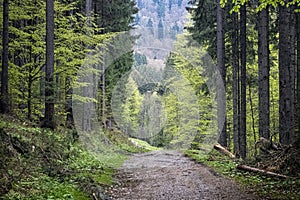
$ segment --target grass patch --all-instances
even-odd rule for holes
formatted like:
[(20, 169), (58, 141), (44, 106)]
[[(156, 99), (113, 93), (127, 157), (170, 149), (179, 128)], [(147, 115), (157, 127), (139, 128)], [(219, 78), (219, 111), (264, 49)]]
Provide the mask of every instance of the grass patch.
[(34, 176), (24, 178), (14, 185), (12, 190), (6, 195), (5, 194), (5, 199), (12, 199), (10, 200), (19, 199), (45, 199), (49, 200), (60, 199), (69, 200), (76, 199), (87, 200), (91, 198), (77, 186), (74, 184), (66, 182), (61, 183), (53, 178), (46, 176), (43, 174), (37, 174)]
[(129, 140), (137, 146), (148, 151), (152, 151), (159, 150), (162, 149), (157, 147), (152, 146), (147, 142), (139, 139), (133, 138), (129, 138)]
[(188, 150), (184, 153), (196, 161), (204, 164), (208, 166), (216, 172), (228, 178), (234, 179), (237, 182), (241, 184), (244, 188), (253, 190), (256, 194), (262, 198), (278, 200), (299, 199), (300, 193), (300, 180), (291, 179), (285, 180), (276, 179), (249, 172), (240, 171), (236, 169), (236, 167), (239, 161), (238, 160), (234, 161), (214, 150), (209, 153), (197, 150)]

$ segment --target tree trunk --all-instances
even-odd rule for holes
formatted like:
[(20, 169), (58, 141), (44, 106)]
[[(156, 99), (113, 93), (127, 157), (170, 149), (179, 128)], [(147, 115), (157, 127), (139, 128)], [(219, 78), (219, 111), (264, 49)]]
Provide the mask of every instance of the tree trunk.
[(66, 89), (65, 93), (66, 103), (66, 107), (65, 109), (67, 114), (66, 119), (66, 127), (69, 128), (73, 128), (74, 124), (73, 114), (72, 105), (72, 101), (73, 89), (71, 85), (71, 78), (72, 77), (68, 76), (66, 78)]
[[(218, 0), (217, 9), (217, 67), (220, 73), (221, 77), (221, 78), (218, 83), (218, 92), (217, 96), (218, 112), (218, 131), (219, 137), (218, 141), (221, 145), (226, 147), (227, 145), (226, 121), (226, 94), (225, 90), (226, 86), (226, 71), (224, 59), (225, 51), (224, 32), (223, 25), (224, 17), (223, 10), (220, 4), (220, 0)], [(224, 90), (221, 89), (224, 87)]]
[(290, 17), (290, 27), (289, 31), (290, 37), (290, 43), (289, 41), (290, 47), (290, 71), (292, 83), (291, 87), (292, 91), (291, 96), (292, 94), (291, 101), (292, 108), (293, 124), (293, 130), (291, 142), (292, 144), (295, 140), (295, 78), (296, 56), (295, 52), (296, 48), (296, 21), (295, 17), (296, 17), (294, 10), (295, 10), (295, 6), (293, 5), (289, 7)]
[(238, 103), (240, 99), (239, 98), (239, 89), (238, 91), (239, 83), (238, 79), (239, 75), (239, 59), (238, 38), (238, 14), (233, 12), (232, 16), (233, 24), (232, 38), (231, 42), (232, 46), (232, 64), (233, 68), (232, 79), (232, 90), (233, 98), (232, 96), (233, 102), (233, 133), (234, 147), (234, 151), (235, 155), (239, 155), (239, 108)]
[(225, 148), (219, 144), (215, 144), (214, 147), (214, 149), (224, 154), (233, 159), (234, 158), (236, 158), (235, 155), (234, 155), (229, 151)]
[(32, 109), (32, 81), (33, 83), (31, 75), (29, 75), (28, 84), (28, 92), (27, 107), (28, 111), (27, 112), (27, 118), (30, 122), (31, 119)]
[(259, 136), (268, 139), (270, 138), (270, 87), (269, 78), (270, 74), (269, 57), (269, 15), (268, 7), (259, 12), (258, 17), (258, 56), (259, 78)]
[(239, 165), (238, 164), (237, 169), (251, 172), (260, 173), (260, 174), (274, 177), (283, 178), (283, 179), (290, 178), (290, 177), (280, 174), (275, 173), (270, 171), (260, 169), (251, 167), (246, 165)]
[(92, 0), (86, 0), (86, 5), (85, 3), (86, 8), (85, 6), (86, 16), (89, 17), (91, 16), (92, 8)]
[(290, 16), (289, 9), (285, 6), (279, 6), (279, 89), (279, 123), (280, 143), (286, 145), (291, 144), (294, 138), (294, 108), (293, 101), (294, 103), (293, 96), (293, 76), (291, 66), (291, 51), (290, 46), (291, 48), (290, 41), (291, 43), (290, 36)]
[(102, 123), (105, 129), (106, 127), (106, 120), (105, 111), (106, 107), (105, 96), (106, 92), (105, 91), (105, 66), (106, 65), (102, 64), (102, 78), (101, 76), (102, 80)]
[(8, 59), (9, 49), (8, 45), (9, 41), (9, 4), (8, 0), (3, 0), (3, 23), (2, 42), (3, 47), (2, 52), (2, 63), (1, 82), (0, 111), (0, 112), (4, 114), (9, 112), (9, 101), (8, 82)]
[[(92, 130), (91, 112), (92, 102), (83, 102), (83, 113), (82, 130), (88, 132)], [(92, 98), (92, 90), (91, 85), (90, 83), (92, 79), (92, 75), (91, 72), (87, 72), (87, 73), (84, 78), (84, 82), (88, 84), (88, 85), (83, 88), (83, 96), (85, 97)], [(85, 9), (88, 20), (87, 24), (89, 30), (91, 28), (91, 20), (92, 4), (92, 0), (86, 0), (86, 5)], [(87, 61), (86, 67), (89, 68), (89, 61)], [(89, 31), (88, 29), (87, 35), (91, 35), (90, 30)], [(91, 47), (86, 47), (89, 48)]]
[[(65, 99), (66, 103), (65, 106), (65, 112), (67, 113), (66, 118), (66, 127), (70, 129), (74, 128), (74, 126), (73, 109), (72, 110), (73, 106), (72, 99), (73, 94), (72, 79), (71, 75), (67, 75), (66, 79), (65, 80)], [(68, 15), (73, 16), (73, 10), (72, 10), (70, 11), (69, 11)], [(73, 26), (73, 22), (71, 25)]]
[(246, 5), (243, 5), (240, 10), (240, 34), (241, 64), (241, 111), (240, 132), (240, 153), (242, 158), (245, 159), (246, 157), (246, 150), (247, 152), (246, 145), (246, 95), (246, 82), (247, 84), (246, 77), (246, 49), (247, 45), (246, 38), (246, 21), (247, 17), (246, 12)]
[(41, 127), (53, 129), (55, 128), (54, 116), (55, 112), (54, 107), (54, 57), (54, 0), (47, 0), (46, 3), (46, 63), (45, 90), (45, 118)]
[(299, 27), (300, 21), (300, 13), (296, 13), (296, 21), (297, 19), (296, 25), (297, 33), (296, 37), (297, 41), (297, 68), (296, 66), (297, 74), (297, 94), (297, 112), (296, 112), (298, 127), (297, 125), (298, 131), (298, 136), (300, 139), (300, 25)]
[(257, 140), (256, 136), (255, 125), (255, 115), (253, 103), (252, 96), (252, 91), (250, 85), (249, 86), (249, 95), (250, 107), (251, 111), (252, 125), (252, 129), (254, 142), (255, 144)]

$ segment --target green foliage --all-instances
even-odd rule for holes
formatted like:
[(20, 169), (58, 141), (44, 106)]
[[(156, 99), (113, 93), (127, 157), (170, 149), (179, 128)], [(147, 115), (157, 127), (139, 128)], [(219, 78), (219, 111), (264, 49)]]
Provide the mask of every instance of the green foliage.
[(46, 176), (42, 174), (35, 174), (35, 177), (30, 177), (23, 179), (14, 186), (14, 189), (9, 192), (6, 196), (7, 199), (43, 199), (52, 200), (56, 199), (67, 200), (74, 200), (78, 199), (87, 200), (90, 198), (86, 193), (82, 192), (79, 188), (71, 183), (62, 183), (50, 177)]
[(114, 131), (106, 133), (111, 140), (116, 145), (115, 149), (95, 155), (88, 151), (78, 142), (78, 138), (74, 132), (64, 129), (59, 129), (54, 132), (30, 126), (30, 123), (22, 122), (6, 116), (1, 116), (0, 129), (6, 131), (7, 137), (1, 133), (2, 142), (0, 150), (1, 160), (5, 161), (5, 165), (1, 165), (0, 188), (1, 193), (6, 185), (8, 189), (7, 194), (3, 193), (5, 199), (89, 199), (92, 185), (98, 185), (102, 187), (108, 186), (114, 182), (112, 177), (116, 168), (120, 167), (123, 162), (127, 157), (125, 154), (120, 153), (124, 149), (133, 152), (147, 151), (142, 147), (136, 147), (123, 133)]
[[(185, 141), (192, 141), (203, 144), (204, 142), (203, 138), (207, 138), (206, 142), (213, 142), (214, 138), (212, 128), (213, 118), (214, 114), (213, 109), (213, 102), (214, 98), (213, 91), (210, 91), (207, 85), (209, 79), (207, 76), (209, 71), (214, 69), (208, 69), (208, 66), (203, 66), (202, 57), (206, 52), (197, 45), (193, 46), (193, 42), (190, 35), (185, 33), (178, 36), (174, 46), (174, 52), (170, 54), (164, 72), (164, 89), (165, 91), (163, 97), (165, 103), (164, 106), (166, 113), (167, 119), (165, 127), (157, 136), (156, 143), (163, 145), (175, 145)], [(206, 74), (206, 75), (201, 76), (201, 74)]]
[(216, 51), (215, 47), (216, 41), (216, 4), (212, 1), (207, 0), (203, 1), (196, 1), (195, 0), (191, 1), (191, 3), (194, 7), (193, 8), (189, 8), (188, 11), (191, 15), (192, 17), (192, 21), (194, 22), (193, 26), (188, 27), (188, 31), (192, 34), (193, 38), (201, 45), (207, 47), (207, 49), (210, 55), (215, 58), (216, 56)]
[(134, 138), (129, 138), (135, 145), (142, 148), (147, 150), (148, 151), (152, 151), (159, 150), (161, 149), (154, 146), (151, 146), (150, 144), (145, 141)]
[(102, 32), (106, 33), (113, 32), (118, 32), (127, 31), (131, 29), (133, 24), (134, 19), (134, 15), (139, 11), (136, 7), (136, 2), (131, 0), (117, 0), (113, 1), (105, 0), (96, 0), (95, 4), (96, 6), (96, 12), (95, 10), (96, 18), (96, 23), (102, 28)]
[[(10, 50), (11, 57), (9, 74), (10, 78), (10, 87), (13, 105), (13, 109), (17, 111), (18, 117), (38, 121), (42, 115), (43, 105), (42, 101), (44, 94), (44, 68), (46, 53), (45, 48), (45, 2), (23, 1), (10, 1)], [(83, 63), (87, 53), (92, 53), (87, 47), (93, 48), (102, 43), (105, 39), (109, 38), (109, 34), (98, 35), (99, 30), (94, 22), (87, 27), (87, 18), (78, 12), (76, 7), (76, 3), (63, 3), (60, 1), (55, 1), (55, 87), (56, 95), (52, 98), (56, 103), (56, 108), (61, 115), (57, 115), (58, 121), (65, 116), (64, 105), (66, 93), (66, 87), (72, 87), (75, 82), (75, 77), (79, 68)], [(72, 82), (66, 83), (67, 76)]]
[(217, 173), (219, 173), (224, 176), (233, 179), (242, 185), (245, 189), (250, 188), (256, 192), (261, 198), (274, 199), (297, 199), (300, 194), (299, 185), (300, 187), (300, 181), (296, 179), (291, 179), (283, 180), (264, 176), (248, 172), (242, 171), (237, 170), (236, 167), (241, 161), (231, 159), (215, 150), (208, 153), (202, 151), (196, 150), (189, 150), (184, 152), (190, 157), (198, 162), (202, 163), (210, 167)]
[(136, 134), (138, 130), (138, 124), (140, 107), (142, 102), (142, 98), (138, 90), (138, 88), (136, 84), (133, 79), (130, 76), (125, 86), (125, 93), (126, 99), (123, 108), (123, 114), (122, 112), (123, 119), (125, 123), (125, 132), (128, 133), (128, 132), (132, 135), (136, 135)]

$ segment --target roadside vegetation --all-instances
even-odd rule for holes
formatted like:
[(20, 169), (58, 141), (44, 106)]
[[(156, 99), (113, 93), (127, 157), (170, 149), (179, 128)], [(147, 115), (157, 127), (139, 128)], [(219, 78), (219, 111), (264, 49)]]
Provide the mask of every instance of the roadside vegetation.
[(252, 164), (256, 162), (250, 160), (244, 161), (231, 159), (228, 157), (215, 150), (210, 151), (212, 152), (206, 153), (201, 150), (186, 150), (186, 155), (190, 157), (197, 162), (201, 163), (208, 166), (216, 173), (226, 177), (232, 179), (238, 183), (248, 191), (255, 192), (259, 196), (264, 199), (272, 199), (281, 200), (294, 199), (298, 199), (300, 195), (300, 179), (293, 178), (287, 179), (282, 179), (261, 175), (256, 173), (241, 171), (236, 169), (237, 165), (242, 163), (245, 164)]
[(114, 183), (113, 176), (115, 169), (120, 166), (130, 153), (146, 151), (144, 148), (138, 147), (128, 140), (128, 138), (122, 134), (118, 134), (116, 130), (113, 132), (107, 132), (108, 137), (113, 138), (114, 145), (118, 150), (105, 153), (96, 156), (89, 152), (81, 145), (76, 132), (63, 128), (59, 128), (55, 131), (35, 127), (28, 123), (15, 120), (11, 117), (1, 116), (0, 125), (0, 136), (2, 143), (0, 150), (1, 161), (0, 172), (0, 199), (75, 199), (80, 199), (103, 198), (104, 189)]

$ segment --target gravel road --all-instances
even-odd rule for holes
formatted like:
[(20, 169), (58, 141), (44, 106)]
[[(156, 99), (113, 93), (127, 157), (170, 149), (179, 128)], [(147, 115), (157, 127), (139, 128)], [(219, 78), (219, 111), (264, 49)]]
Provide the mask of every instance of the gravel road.
[(111, 199), (150, 200), (162, 200), (166, 199), (175, 200), (181, 200), (185, 199), (196, 200), (228, 200), (250, 200), (259, 199), (250, 193), (247, 193), (234, 182), (211, 172), (208, 167), (197, 163), (189, 159), (179, 152), (162, 150), (140, 154), (136, 154), (129, 158), (118, 171), (116, 175), (117, 184), (116, 184), (109, 189), (109, 195)]

